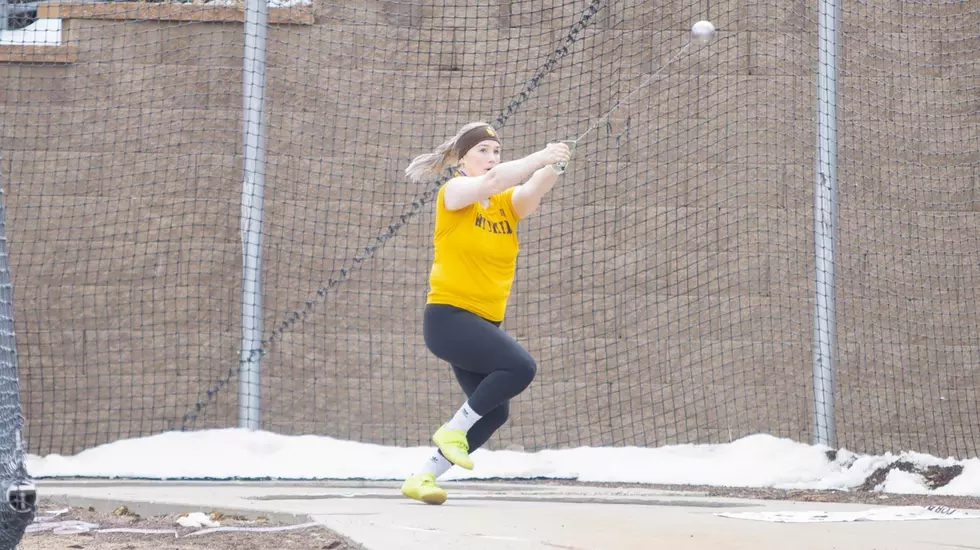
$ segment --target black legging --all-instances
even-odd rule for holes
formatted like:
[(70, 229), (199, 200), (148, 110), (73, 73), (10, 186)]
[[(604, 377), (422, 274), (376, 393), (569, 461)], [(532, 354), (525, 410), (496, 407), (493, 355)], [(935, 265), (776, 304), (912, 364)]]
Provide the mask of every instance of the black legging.
[(470, 312), (450, 305), (427, 304), (424, 311), (423, 322), (424, 341), (431, 352), (451, 365), (459, 383), (467, 397), (469, 405), (481, 418), (467, 433), (470, 452), (482, 446), (498, 428), (506, 422), (509, 414), (509, 400), (523, 391), (536, 375), (536, 362), (523, 347), (499, 327), (500, 323), (492, 322)]

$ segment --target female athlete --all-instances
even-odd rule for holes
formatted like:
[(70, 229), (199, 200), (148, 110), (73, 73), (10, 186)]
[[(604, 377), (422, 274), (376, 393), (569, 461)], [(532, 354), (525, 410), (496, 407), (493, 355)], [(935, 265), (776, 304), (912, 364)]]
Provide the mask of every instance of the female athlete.
[(536, 362), (520, 344), (500, 327), (511, 291), (519, 248), (518, 223), (537, 209), (545, 195), (551, 190), (560, 174), (550, 166), (567, 162), (571, 154), (567, 144), (553, 143), (526, 157), (501, 163), (501, 142), (495, 129), (485, 122), (473, 122), (462, 127), (457, 134), (430, 153), (417, 156), (405, 170), (411, 181), (419, 182), (439, 176), (446, 167), (453, 167), (452, 177), (441, 187), (437, 195), (434, 230), (434, 256), (429, 276), (429, 289), (423, 315), (423, 335), (427, 348), (451, 367), (467, 399), (447, 423), (438, 428), (431, 438), (437, 449), (418, 471), (406, 479), (401, 489), (405, 496), (430, 504), (442, 504), (448, 496), (435, 480), (455, 464), (469, 470), (475, 466), (469, 454), (483, 445), (508, 419), (510, 400), (526, 389), (536, 374)]

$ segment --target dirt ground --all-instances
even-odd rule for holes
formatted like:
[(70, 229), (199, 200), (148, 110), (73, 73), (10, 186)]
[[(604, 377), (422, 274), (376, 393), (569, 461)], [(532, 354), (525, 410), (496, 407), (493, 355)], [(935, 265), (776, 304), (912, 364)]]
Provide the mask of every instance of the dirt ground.
[[(210, 528), (205, 526), (188, 527), (178, 524), (179, 515), (147, 517), (136, 515), (123, 508), (110, 512), (98, 512), (93, 509), (71, 508), (55, 500), (40, 500), (38, 509), (37, 520), (24, 536), (18, 549), (23, 550), (199, 550), (243, 550), (275, 548), (313, 550), (363, 550), (362, 546), (356, 544), (320, 525), (292, 524), (280, 522), (261, 517), (252, 518), (221, 516), (212, 513), (207, 519), (218, 522), (220, 528), (231, 527), (249, 529), (253, 531), (228, 531), (206, 532)], [(118, 528), (167, 531), (148, 533), (104, 532)], [(49, 525), (60, 527), (61, 532), (54, 532), (50, 529), (40, 530)], [(73, 532), (71, 521), (89, 523), (75, 527)]]

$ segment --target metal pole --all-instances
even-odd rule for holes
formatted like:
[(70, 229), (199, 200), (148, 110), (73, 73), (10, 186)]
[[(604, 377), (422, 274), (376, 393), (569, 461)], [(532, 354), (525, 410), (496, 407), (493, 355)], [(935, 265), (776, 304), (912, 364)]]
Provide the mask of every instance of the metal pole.
[(814, 420), (813, 443), (834, 446), (836, 442), (834, 407), (836, 331), (835, 284), (835, 262), (837, 215), (837, 86), (837, 26), (840, 10), (837, 0), (820, 0), (818, 21), (818, 65), (817, 88), (818, 105), (817, 128), (817, 164), (814, 205), (815, 257), (815, 296), (813, 362)]
[(262, 290), (261, 285), (263, 213), (265, 162), (265, 92), (268, 7), (267, 0), (246, 0), (244, 63), (243, 67), (244, 147), (242, 210), (243, 267), (242, 290), (242, 335), (239, 394), (239, 428), (261, 429), (261, 397), (260, 393), (261, 363), (258, 351), (261, 347), (262, 319)]
[(9, 23), (10, 11), (8, 7), (10, 1), (6, 0), (0, 0), (0, 31), (9, 30)]

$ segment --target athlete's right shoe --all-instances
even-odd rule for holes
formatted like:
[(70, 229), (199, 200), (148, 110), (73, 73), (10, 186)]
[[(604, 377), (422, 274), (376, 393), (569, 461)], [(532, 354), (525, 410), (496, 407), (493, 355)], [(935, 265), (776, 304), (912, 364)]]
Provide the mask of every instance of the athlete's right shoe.
[(469, 456), (468, 452), (469, 446), (465, 431), (458, 429), (448, 429), (443, 425), (433, 435), (432, 440), (446, 458), (452, 463), (468, 470), (472, 470), (474, 466), (472, 461)]
[(447, 498), (446, 491), (436, 485), (436, 479), (434, 474), (428, 473), (420, 473), (411, 476), (405, 480), (401, 488), (401, 492), (408, 497), (428, 504), (439, 505), (443, 504)]

